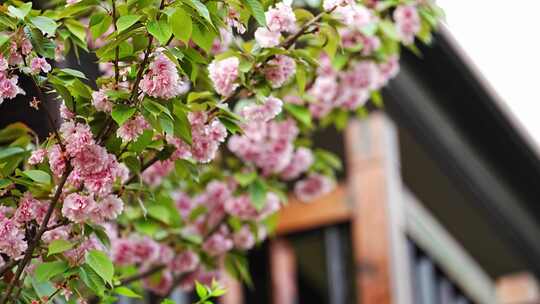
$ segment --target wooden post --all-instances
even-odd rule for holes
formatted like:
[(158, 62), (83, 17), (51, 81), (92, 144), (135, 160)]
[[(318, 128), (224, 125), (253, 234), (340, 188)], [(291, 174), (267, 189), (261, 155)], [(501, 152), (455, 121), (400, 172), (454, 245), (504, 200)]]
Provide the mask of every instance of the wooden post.
[(296, 266), (297, 266), (295, 254), (293, 249), (287, 240), (278, 238), (270, 241), (270, 254), (271, 274), (273, 301), (274, 304), (295, 304), (298, 302), (298, 298)]
[(523, 272), (503, 276), (497, 280), (497, 295), (499, 303), (504, 304), (536, 304), (540, 303), (540, 291), (538, 282), (534, 276), (529, 273)]
[(382, 113), (376, 112), (361, 121), (352, 121), (346, 131), (346, 146), (348, 174), (348, 192), (353, 210), (352, 221), (352, 238), (355, 262), (357, 267), (357, 273), (356, 278), (359, 298), (357, 303), (398, 304), (411, 304), (410, 272), (405, 234), (405, 222), (401, 197), (401, 180), (399, 168), (399, 156), (396, 130), (391, 121)]

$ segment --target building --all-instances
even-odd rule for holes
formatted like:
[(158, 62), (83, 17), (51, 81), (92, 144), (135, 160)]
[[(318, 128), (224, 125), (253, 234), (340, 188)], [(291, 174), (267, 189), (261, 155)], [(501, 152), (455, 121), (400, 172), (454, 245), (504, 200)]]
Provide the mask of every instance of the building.
[(402, 71), (384, 93), (385, 111), (375, 110), (365, 119), (351, 122), (344, 134), (321, 134), (320, 142), (346, 158), (346, 169), (340, 184), (333, 193), (310, 204), (302, 204), (292, 200), (282, 212), (275, 238), (252, 253), (250, 258), (254, 287), (249, 289), (231, 281), (225, 304), (257, 303), (288, 304), (300, 303), (363, 304), (448, 304), (453, 303), (500, 304), (515, 304), (540, 303), (540, 298), (534, 276), (540, 274), (540, 189), (540, 155), (531, 141), (453, 41), (449, 33), (444, 30), (436, 36), (433, 46), (421, 48), (422, 59), (407, 51), (402, 58)]

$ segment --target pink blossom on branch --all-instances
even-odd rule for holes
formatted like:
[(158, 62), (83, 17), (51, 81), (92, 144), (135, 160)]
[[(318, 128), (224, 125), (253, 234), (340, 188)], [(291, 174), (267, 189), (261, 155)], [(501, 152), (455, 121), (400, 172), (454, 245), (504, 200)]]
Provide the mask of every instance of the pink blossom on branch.
[(170, 99), (180, 95), (186, 93), (189, 88), (189, 84), (187, 81), (180, 78), (179, 73), (175, 65), (171, 60), (161, 53), (157, 53), (154, 57), (153, 61), (149, 66), (148, 70), (141, 81), (139, 87), (143, 93), (149, 96), (157, 98)]
[(210, 63), (208, 67), (209, 76), (213, 83), (215, 89), (217, 93), (223, 96), (227, 96), (231, 95), (238, 86), (236, 82), (239, 74), (238, 67), (239, 69), (239, 59), (235, 57), (230, 57), (219, 61), (215, 60)]
[(136, 115), (119, 127), (117, 131), (117, 136), (121, 138), (123, 142), (128, 142), (136, 140), (143, 132), (146, 128), (147, 129), (151, 127), (142, 115)]
[(317, 174), (310, 174), (307, 178), (297, 182), (294, 188), (295, 195), (303, 202), (309, 202), (331, 192), (335, 188), (335, 183), (329, 178), (323, 175)]
[(47, 62), (45, 58), (39, 57), (35, 57), (37, 58), (32, 59), (30, 65), (32, 73), (37, 74), (41, 72), (48, 73), (51, 71), (51, 65)]
[(397, 31), (402, 40), (404, 44), (410, 44), (414, 42), (414, 38), (416, 34), (420, 31), (421, 27), (421, 22), (420, 17), (415, 6), (409, 5), (402, 5), (397, 7), (393, 14)]
[(275, 5), (274, 7), (269, 9), (265, 14), (267, 26), (270, 31), (275, 32), (294, 32), (296, 29), (296, 17), (290, 5), (280, 2)]
[(296, 64), (295, 60), (287, 56), (283, 55), (277, 55), (274, 59), (270, 60), (265, 67), (263, 72), (266, 78), (269, 82), (273, 88), (278, 88), (284, 85), (291, 77), (295, 73), (296, 69)]
[(279, 45), (281, 36), (280, 32), (275, 32), (271, 31), (264, 27), (260, 27), (255, 31), (254, 36), (255, 38), (260, 47), (264, 48), (268, 48), (275, 47)]

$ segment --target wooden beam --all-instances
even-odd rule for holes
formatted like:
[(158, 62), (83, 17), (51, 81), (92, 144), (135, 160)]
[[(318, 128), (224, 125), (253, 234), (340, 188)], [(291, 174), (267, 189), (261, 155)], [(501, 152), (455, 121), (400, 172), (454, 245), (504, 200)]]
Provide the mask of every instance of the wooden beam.
[(375, 112), (362, 121), (351, 121), (346, 132), (346, 155), (349, 172), (348, 181), (348, 193), (354, 209), (352, 217), (352, 238), (355, 262), (357, 266), (357, 275), (356, 279), (359, 298), (357, 303), (397, 304), (412, 304), (411, 295), (409, 260), (407, 258), (407, 245), (404, 232), (404, 218), (401, 203), (401, 184), (396, 130), (391, 121), (382, 112)]
[(279, 212), (278, 221), (278, 225), (276, 231), (277, 234), (281, 235), (304, 230), (319, 228), (323, 226), (335, 224), (348, 221), (350, 219), (351, 211), (346, 201), (346, 191), (344, 186), (338, 186), (333, 192), (310, 203), (303, 203), (292, 197), (289, 199), (289, 203)]

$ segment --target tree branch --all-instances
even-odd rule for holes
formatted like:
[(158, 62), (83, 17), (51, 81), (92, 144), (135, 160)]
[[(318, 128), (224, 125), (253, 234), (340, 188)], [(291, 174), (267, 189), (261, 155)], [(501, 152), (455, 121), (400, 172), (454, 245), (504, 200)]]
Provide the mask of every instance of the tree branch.
[(46, 214), (35, 236), (31, 241), (26, 251), (22, 260), (18, 264), (17, 270), (13, 278), (10, 282), (4, 294), (0, 300), (0, 304), (4, 304), (8, 302), (11, 294), (15, 286), (17, 285), (23, 271), (32, 258), (33, 253), (35, 249), (39, 244), (40, 241), (43, 234), (46, 230), (49, 221), (55, 208), (59, 201), (60, 196), (63, 188), (72, 169), (72, 168), (68, 161), (68, 165), (66, 168), (58, 185), (54, 196), (50, 204)]

